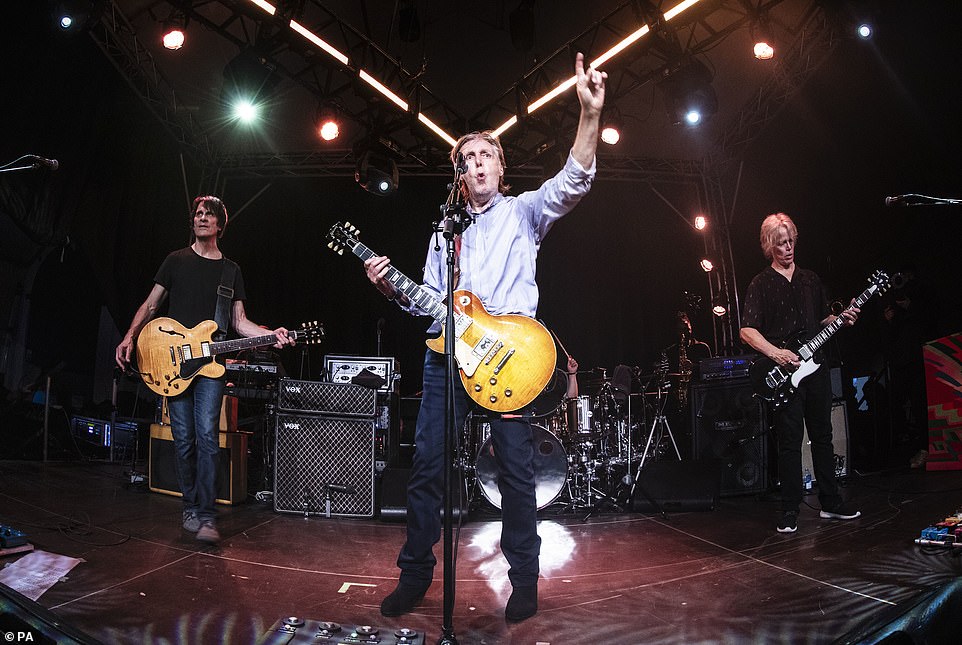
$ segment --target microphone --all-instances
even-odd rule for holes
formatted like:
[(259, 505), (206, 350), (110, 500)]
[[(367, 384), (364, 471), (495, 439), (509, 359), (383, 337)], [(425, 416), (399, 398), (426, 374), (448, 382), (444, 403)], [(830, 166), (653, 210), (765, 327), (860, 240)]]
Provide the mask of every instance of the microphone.
[(52, 171), (56, 171), (59, 167), (59, 162), (55, 159), (48, 159), (35, 155), (28, 155), (26, 157), (34, 162), (34, 168), (45, 167)]
[(885, 206), (898, 206), (905, 205), (906, 201), (906, 195), (897, 195), (895, 196), (891, 196), (885, 197), (884, 202)]
[(467, 173), (467, 163), (465, 162), (464, 155), (459, 151), (456, 156), (456, 171), (458, 175)]

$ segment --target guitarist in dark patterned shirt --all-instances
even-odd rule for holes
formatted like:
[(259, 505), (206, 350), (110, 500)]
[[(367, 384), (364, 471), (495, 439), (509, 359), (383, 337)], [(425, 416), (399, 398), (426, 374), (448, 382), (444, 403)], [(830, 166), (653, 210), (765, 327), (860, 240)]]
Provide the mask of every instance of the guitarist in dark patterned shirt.
[[(794, 255), (798, 233), (792, 219), (782, 212), (767, 216), (761, 225), (760, 240), (765, 257), (772, 262), (751, 281), (746, 294), (741, 320), (740, 339), (756, 351), (790, 370), (798, 368), (801, 358), (782, 344), (800, 333), (803, 341), (836, 319), (829, 310), (822, 281), (813, 271), (797, 267)], [(801, 381), (793, 397), (774, 412), (778, 451), (778, 470), (781, 487), (781, 516), (777, 526), (778, 533), (791, 533), (797, 531), (797, 519), (803, 493), (801, 450), (805, 423), (811, 443), (812, 460), (821, 508), (820, 518), (849, 520), (859, 517), (861, 512), (843, 503), (835, 476), (831, 415), (831, 383), (828, 369), (818, 369)], [(853, 325), (860, 310), (856, 306), (840, 313), (846, 325)]]

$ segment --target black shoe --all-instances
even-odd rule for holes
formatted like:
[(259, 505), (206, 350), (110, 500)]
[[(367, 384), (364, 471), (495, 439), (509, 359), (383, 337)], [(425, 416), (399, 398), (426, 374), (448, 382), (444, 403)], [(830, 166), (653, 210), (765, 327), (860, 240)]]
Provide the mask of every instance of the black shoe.
[(505, 611), (505, 619), (512, 622), (520, 622), (532, 616), (537, 612), (538, 606), (537, 584), (531, 586), (515, 587), (507, 603)]
[(212, 520), (202, 520), (199, 528), (195, 536), (198, 541), (211, 545), (217, 544), (221, 538), (215, 524)]
[(383, 599), (380, 606), (381, 614), (386, 617), (396, 617), (410, 612), (421, 602), (429, 587), (430, 583), (422, 585), (418, 585), (399, 582), (394, 591)]
[(777, 525), (777, 531), (780, 533), (794, 533), (797, 529), (797, 523), (798, 511), (783, 511), (780, 519)]
[(820, 517), (824, 519), (851, 520), (857, 518), (861, 515), (860, 511), (844, 503), (832, 509), (822, 509), (820, 512)]

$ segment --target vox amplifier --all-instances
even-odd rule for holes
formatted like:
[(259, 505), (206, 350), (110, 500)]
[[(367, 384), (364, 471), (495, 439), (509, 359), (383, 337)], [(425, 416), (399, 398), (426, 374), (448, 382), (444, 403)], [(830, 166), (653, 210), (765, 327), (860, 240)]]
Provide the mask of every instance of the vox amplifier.
[(278, 409), (284, 411), (339, 416), (362, 417), (371, 417), (376, 416), (377, 392), (372, 389), (347, 383), (334, 383), (285, 379), (280, 379), (278, 387)]

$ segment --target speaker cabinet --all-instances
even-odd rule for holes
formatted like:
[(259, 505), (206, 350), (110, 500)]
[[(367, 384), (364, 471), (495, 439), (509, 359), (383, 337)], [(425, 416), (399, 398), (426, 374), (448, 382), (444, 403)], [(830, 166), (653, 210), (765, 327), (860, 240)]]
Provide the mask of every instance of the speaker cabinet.
[(275, 416), (275, 476), (274, 509), (279, 512), (355, 517), (374, 517), (375, 437), (375, 421), (371, 419), (324, 417), (313, 415), (282, 413)]
[(695, 459), (710, 460), (719, 460), (722, 466), (721, 475), (720, 496), (729, 496), (764, 492), (768, 486), (768, 442), (765, 410), (761, 400), (754, 397), (750, 384), (747, 379), (732, 380), (697, 384), (692, 388), (692, 415), (693, 455)]
[[(232, 505), (245, 501), (247, 496), (247, 434), (235, 432), (219, 432), (219, 458), (217, 470), (216, 493), (216, 503)], [(176, 473), (174, 444), (170, 426), (158, 424), (151, 424), (150, 433), (149, 466), (149, 489), (155, 492), (182, 497)]]
[[(835, 471), (835, 477), (846, 476), (849, 472), (848, 456), (849, 452), (849, 435), (846, 401), (835, 401), (832, 406), (831, 415), (831, 420), (833, 431), (833, 436)], [(812, 474), (814, 482), (814, 471), (807, 429), (807, 425), (805, 425), (802, 455), (802, 465), (801, 478), (806, 468)]]

